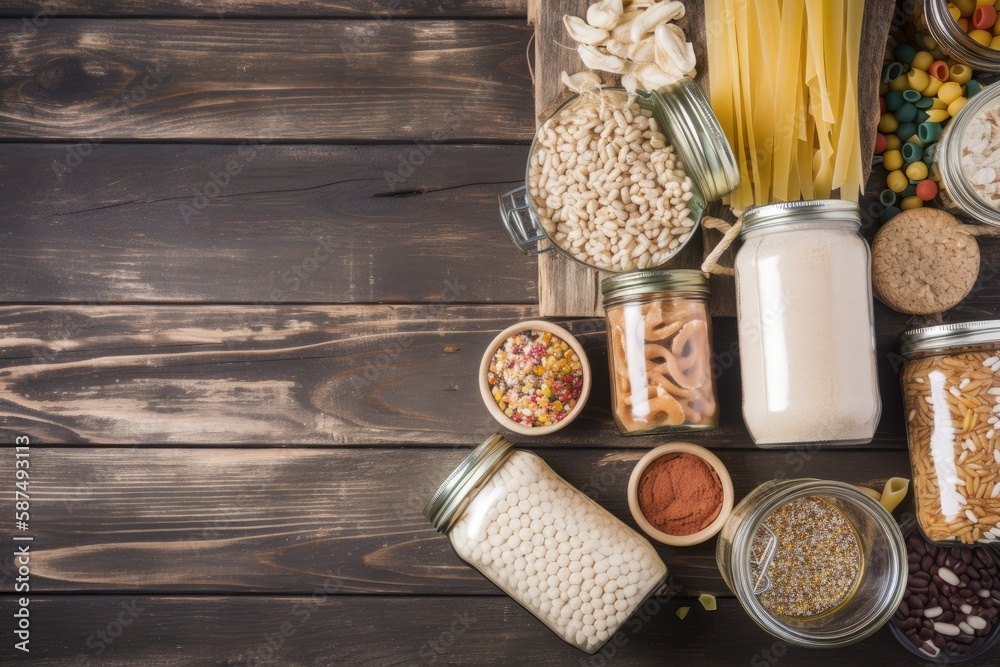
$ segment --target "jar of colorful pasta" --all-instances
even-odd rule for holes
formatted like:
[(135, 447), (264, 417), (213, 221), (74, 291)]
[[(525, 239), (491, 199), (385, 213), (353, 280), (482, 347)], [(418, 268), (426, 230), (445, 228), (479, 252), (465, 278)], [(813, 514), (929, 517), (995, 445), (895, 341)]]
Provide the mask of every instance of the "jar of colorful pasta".
[(901, 350), (906, 360), (902, 374), (907, 433), (912, 467), (918, 525), (929, 540), (943, 544), (992, 542), (1000, 540), (1000, 420), (1000, 320), (934, 326), (907, 331), (902, 335)]
[(627, 435), (716, 428), (719, 415), (712, 363), (711, 325), (707, 302), (710, 291), (707, 275), (697, 270), (652, 270), (622, 274), (602, 280), (603, 301), (606, 315), (613, 415), (620, 432)]

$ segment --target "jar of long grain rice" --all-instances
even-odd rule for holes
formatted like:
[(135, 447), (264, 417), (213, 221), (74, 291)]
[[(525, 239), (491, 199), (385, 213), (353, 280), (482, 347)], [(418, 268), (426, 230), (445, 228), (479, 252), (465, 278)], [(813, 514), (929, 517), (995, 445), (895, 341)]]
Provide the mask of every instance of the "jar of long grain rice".
[(912, 467), (918, 525), (929, 540), (943, 544), (993, 542), (1000, 540), (1000, 413), (1000, 319), (913, 329), (904, 333), (901, 340), (901, 351), (905, 359), (902, 375), (906, 426)]

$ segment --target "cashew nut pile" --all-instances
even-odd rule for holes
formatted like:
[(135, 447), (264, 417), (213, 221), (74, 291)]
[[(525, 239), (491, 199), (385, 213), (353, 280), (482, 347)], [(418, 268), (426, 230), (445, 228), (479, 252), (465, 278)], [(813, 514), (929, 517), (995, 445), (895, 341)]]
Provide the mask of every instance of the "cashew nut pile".
[(529, 162), (529, 191), (535, 211), (550, 238), (576, 258), (600, 269), (618, 272), (661, 265), (674, 255), (694, 230), (695, 221), (691, 214), (692, 184), (672, 146), (668, 146), (650, 111), (641, 109), (620, 90), (582, 95), (539, 128), (537, 147)]
[[(717, 424), (718, 414), (711, 364), (711, 349), (706, 305), (675, 300), (640, 304), (628, 304), (609, 310), (607, 315), (612, 359), (613, 408), (616, 420), (630, 433), (663, 426), (678, 426), (684, 424), (710, 426)], [(641, 345), (642, 349), (629, 349)]]
[[(695, 76), (695, 54), (682, 29), (670, 22), (683, 17), (685, 13), (684, 3), (674, 0), (662, 0), (655, 2), (648, 0), (602, 0), (588, 7), (586, 20), (572, 15), (564, 15), (564, 25), (569, 36), (578, 43), (578, 52), (582, 61), (588, 68), (621, 75), (622, 86), (631, 94), (639, 88), (650, 91), (669, 85), (684, 76)], [(563, 80), (570, 89), (580, 93), (577, 80), (564, 74)]]
[(963, 172), (976, 192), (986, 204), (1000, 209), (1000, 107), (995, 107), (978, 113), (970, 121), (965, 133), (962, 152), (962, 163)]

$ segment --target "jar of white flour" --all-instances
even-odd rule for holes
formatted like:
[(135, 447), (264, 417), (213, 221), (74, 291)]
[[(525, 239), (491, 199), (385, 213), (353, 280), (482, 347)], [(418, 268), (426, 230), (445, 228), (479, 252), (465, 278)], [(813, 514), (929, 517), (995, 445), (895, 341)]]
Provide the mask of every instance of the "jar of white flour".
[(749, 209), (743, 217), (742, 246), (735, 261), (740, 358), (742, 374), (744, 420), (757, 446), (774, 446), (803, 443), (854, 444), (871, 442), (882, 409), (878, 390), (871, 282), (871, 254), (861, 233), (858, 204), (840, 200), (820, 200), (769, 205)]

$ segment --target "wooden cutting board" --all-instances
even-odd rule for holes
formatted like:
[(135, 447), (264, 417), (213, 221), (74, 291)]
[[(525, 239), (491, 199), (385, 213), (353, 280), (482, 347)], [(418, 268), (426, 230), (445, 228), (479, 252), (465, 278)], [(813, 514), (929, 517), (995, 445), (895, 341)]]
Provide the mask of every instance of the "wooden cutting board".
[[(572, 73), (585, 69), (577, 54), (574, 44), (564, 32), (562, 17), (567, 14), (585, 17), (588, 0), (536, 0), (529, 3), (529, 19), (535, 26), (535, 107), (538, 123), (544, 122), (555, 108), (571, 94), (560, 84), (561, 71)], [(539, 308), (542, 316), (559, 317), (590, 317), (603, 315), (599, 282), (605, 274), (581, 265), (554, 251), (540, 255), (538, 264)], [(872, 155), (878, 119), (878, 85), (886, 42), (895, 7), (895, 0), (867, 0), (862, 38), (859, 83), (863, 155)], [(694, 45), (698, 63), (698, 83), (707, 94), (710, 82), (707, 60), (704, 6), (702, 0), (689, 0), (684, 18), (678, 22)], [(703, 256), (714, 247), (721, 236), (718, 232), (703, 230), (701, 239), (694, 239), (668, 266), (675, 268), (695, 268), (700, 266)], [(713, 275), (711, 311), (714, 316), (735, 316), (735, 286), (733, 277)], [(722, 259), (722, 265), (731, 266), (734, 253), (731, 249)], [(716, 204), (708, 210), (718, 215), (723, 206)], [(614, 83), (613, 77), (605, 75), (608, 83)]]

